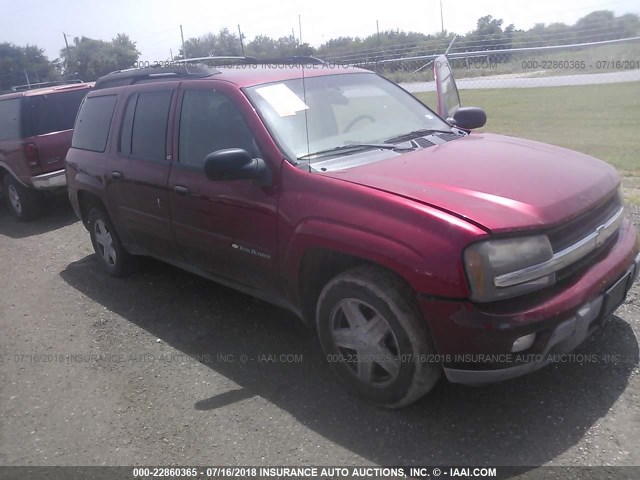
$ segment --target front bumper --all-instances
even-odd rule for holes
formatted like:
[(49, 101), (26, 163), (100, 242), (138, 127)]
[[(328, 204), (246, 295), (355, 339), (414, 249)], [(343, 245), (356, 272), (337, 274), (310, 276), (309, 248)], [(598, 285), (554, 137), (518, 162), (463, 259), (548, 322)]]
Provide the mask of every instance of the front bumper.
[(55, 171), (50, 172), (36, 176), (31, 177), (31, 182), (34, 188), (41, 190), (50, 190), (62, 188), (67, 187), (66, 173), (64, 169)]
[[(444, 361), (444, 373), (452, 383), (482, 384), (511, 379), (536, 370), (554, 361), (554, 356), (572, 351), (608, 318), (624, 300), (628, 291), (640, 272), (640, 242), (631, 223), (625, 219), (615, 244), (604, 256), (573, 280), (551, 292), (493, 304), (480, 305), (465, 301), (450, 301), (422, 298), (420, 302), (440, 356)], [(513, 353), (512, 348), (515, 339), (534, 333), (537, 337), (531, 347), (521, 352)]]
[[(574, 315), (560, 323), (552, 332), (541, 354), (521, 355), (531, 361), (510, 367), (486, 370), (468, 370), (444, 367), (445, 374), (450, 382), (465, 384), (484, 384), (502, 381), (518, 377), (539, 369), (554, 361), (555, 356), (570, 352), (580, 344), (596, 329), (603, 324), (624, 300), (628, 291), (635, 280), (640, 270), (640, 253), (632, 265), (618, 281), (603, 294), (583, 305)], [(518, 354), (512, 354), (507, 358), (513, 362), (518, 358)]]

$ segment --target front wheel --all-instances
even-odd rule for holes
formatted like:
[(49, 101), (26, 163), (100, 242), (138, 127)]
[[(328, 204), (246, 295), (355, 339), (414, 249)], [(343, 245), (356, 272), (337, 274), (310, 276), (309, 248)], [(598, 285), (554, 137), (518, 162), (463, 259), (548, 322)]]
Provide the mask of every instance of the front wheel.
[(432, 389), (441, 375), (441, 366), (433, 362), (435, 350), (424, 319), (417, 306), (413, 293), (407, 285), (393, 273), (374, 266), (360, 266), (338, 275), (325, 286), (319, 297), (316, 314), (317, 328), (320, 342), (327, 359), (334, 371), (351, 392), (375, 404), (389, 408), (398, 408), (411, 404)]
[(134, 268), (134, 257), (124, 249), (106, 212), (100, 208), (92, 208), (88, 216), (88, 223), (90, 235), (94, 250), (100, 264), (110, 275), (117, 276), (124, 276), (132, 272)]

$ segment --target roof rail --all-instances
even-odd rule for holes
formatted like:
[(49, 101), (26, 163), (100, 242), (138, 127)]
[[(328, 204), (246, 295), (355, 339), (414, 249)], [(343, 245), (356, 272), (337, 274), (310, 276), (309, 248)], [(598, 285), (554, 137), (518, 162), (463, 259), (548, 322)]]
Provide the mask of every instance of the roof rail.
[(33, 89), (49, 87), (58, 85), (77, 84), (83, 84), (84, 82), (78, 79), (72, 80), (65, 80), (33, 83), (22, 85), (18, 85), (10, 87), (9, 90), (11, 92), (16, 92), (25, 91)]
[(257, 59), (255, 63), (266, 64), (295, 64), (304, 65), (308, 64), (319, 65), (327, 63), (319, 58), (312, 56), (291, 56), (289, 57), (273, 58)]
[(190, 78), (202, 78), (221, 73), (217, 69), (201, 65), (178, 64), (175, 62), (168, 66), (161, 65), (157, 67), (137, 68), (115, 71), (99, 78), (95, 84), (95, 89), (100, 89), (113, 87), (130, 85), (157, 80), (165, 80), (173, 78), (179, 79)]
[(203, 57), (199, 57), (191, 58), (184, 59), (174, 60), (174, 63), (187, 64), (187, 63), (220, 62), (220, 63), (249, 62), (254, 60), (253, 57), (245, 56), (207, 56)]
[(205, 63), (211, 65), (218, 65), (222, 66), (236, 63), (259, 64), (285, 64), (289, 65), (320, 64), (325, 64), (325, 61), (316, 57), (310, 56), (271, 57), (269, 58), (258, 58), (250, 56), (209, 56), (205, 57), (200, 57), (177, 60), (174, 62), (181, 63)]

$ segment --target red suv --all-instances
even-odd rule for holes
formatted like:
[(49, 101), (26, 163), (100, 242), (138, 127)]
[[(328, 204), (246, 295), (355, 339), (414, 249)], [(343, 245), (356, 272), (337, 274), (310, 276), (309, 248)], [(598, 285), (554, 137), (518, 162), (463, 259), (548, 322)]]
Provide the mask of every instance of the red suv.
[(624, 215), (616, 169), (587, 155), (536, 142), (468, 130), (485, 123), (482, 109), (462, 108), (445, 58), (436, 62), (440, 116), (393, 83), (367, 70), (335, 68), (319, 63), (302, 66), (248, 65), (220, 69), (191, 65), (175, 69), (118, 71), (99, 79), (81, 106), (66, 162), (71, 204), (88, 229), (99, 263), (113, 276), (129, 272), (136, 255), (148, 255), (289, 309), (315, 328), (329, 363), (351, 391), (387, 408), (408, 405), (430, 390), (443, 372), (452, 383), (480, 384), (516, 377), (551, 362), (554, 354), (570, 351), (609, 318), (622, 301), (638, 273), (640, 258), (635, 229)]
[(66, 181), (64, 166), (64, 158), (70, 146), (73, 124), (81, 102), (91, 85), (84, 82), (64, 85), (55, 85), (0, 95), (0, 178), (10, 211), (19, 220), (29, 220), (38, 214), (45, 192), (65, 191)]

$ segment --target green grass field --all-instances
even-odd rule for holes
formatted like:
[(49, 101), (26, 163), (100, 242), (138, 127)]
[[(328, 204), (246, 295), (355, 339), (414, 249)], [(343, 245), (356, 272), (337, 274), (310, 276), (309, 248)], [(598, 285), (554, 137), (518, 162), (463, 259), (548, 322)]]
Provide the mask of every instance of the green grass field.
[[(640, 176), (640, 81), (620, 84), (509, 89), (460, 90), (461, 104), (468, 106), (478, 106), (485, 109), (488, 119), (487, 124), (482, 130), (536, 140), (580, 151), (604, 160), (618, 168), (622, 175)], [(430, 106), (435, 107), (435, 93), (416, 94), (419, 98)]]

